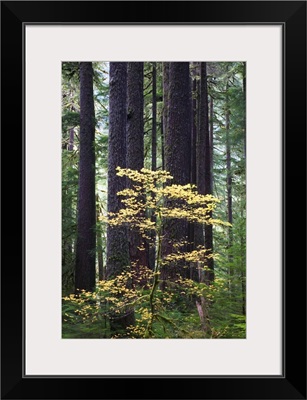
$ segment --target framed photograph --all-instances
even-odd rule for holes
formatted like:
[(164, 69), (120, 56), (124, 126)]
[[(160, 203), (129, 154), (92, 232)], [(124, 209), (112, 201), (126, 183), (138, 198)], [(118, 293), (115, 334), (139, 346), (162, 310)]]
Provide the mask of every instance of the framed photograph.
[[(14, 149), (9, 165), (19, 165), (22, 172), (9, 176), (10, 185), (2, 191), (10, 200), (11, 212), (3, 212), (4, 221), (8, 215), (2, 250), (9, 255), (2, 264), (1, 395), (5, 399), (306, 399), (306, 274), (305, 241), (299, 225), (305, 222), (306, 144), (306, 1), (214, 1), (176, 2), (82, 1), (26, 2), (1, 1), (2, 52), (2, 149)], [(16, 239), (6, 232), (16, 231), (12, 216), (17, 216), (16, 225), (22, 221), (22, 258), (15, 257)]]

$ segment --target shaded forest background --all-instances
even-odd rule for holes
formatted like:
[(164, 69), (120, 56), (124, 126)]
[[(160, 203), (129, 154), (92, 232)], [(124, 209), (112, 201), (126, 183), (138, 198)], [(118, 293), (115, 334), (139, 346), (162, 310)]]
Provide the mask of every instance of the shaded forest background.
[[(62, 284), (63, 306), (62, 334), (64, 338), (244, 338), (246, 334), (246, 153), (246, 65), (242, 62), (63, 62), (62, 67)], [(172, 179), (165, 178), (168, 172)]]

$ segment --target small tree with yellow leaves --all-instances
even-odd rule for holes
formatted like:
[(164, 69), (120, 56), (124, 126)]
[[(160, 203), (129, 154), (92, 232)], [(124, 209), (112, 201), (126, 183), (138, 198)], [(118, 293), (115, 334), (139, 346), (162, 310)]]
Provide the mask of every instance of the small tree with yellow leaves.
[[(186, 268), (192, 264), (196, 265), (202, 274), (204, 270), (206, 258), (214, 256), (202, 245), (191, 251), (183, 251), (184, 240), (172, 244), (173, 252), (162, 257), (163, 237), (163, 223), (169, 219), (181, 219), (191, 223), (219, 225), (227, 225), (223, 221), (212, 218), (212, 212), (219, 200), (211, 195), (203, 195), (198, 193), (195, 186), (190, 184), (186, 185), (171, 184), (172, 177), (166, 170), (152, 171), (144, 168), (139, 171), (117, 167), (117, 176), (126, 177), (131, 181), (130, 187), (117, 193), (121, 198), (123, 206), (117, 213), (109, 213), (106, 219), (107, 223), (113, 226), (126, 225), (131, 229), (136, 230), (151, 246), (155, 246), (156, 254), (154, 270), (150, 272), (150, 290), (148, 296), (148, 304), (149, 308), (146, 312), (147, 325), (143, 333), (145, 337), (154, 337), (153, 327), (155, 321), (165, 319), (161, 314), (161, 295), (160, 290), (162, 281), (161, 274), (162, 269), (168, 266), (176, 269), (176, 264), (185, 264)], [(209, 291), (206, 285), (196, 284), (191, 280), (182, 278), (178, 272), (176, 281), (172, 285), (189, 288), (188, 292), (203, 297), (205, 291)], [(208, 325), (203, 330), (208, 330)], [(172, 208), (166, 205), (172, 204)], [(208, 318), (203, 314), (203, 318)]]
[[(197, 282), (179, 275), (183, 265), (190, 269), (191, 264), (203, 274), (206, 267), (206, 259), (213, 256), (210, 250), (200, 246), (188, 251), (183, 241), (172, 243), (173, 252), (166, 254), (162, 251), (163, 243), (163, 224), (170, 219), (182, 219), (190, 223), (204, 224), (227, 225), (223, 221), (211, 218), (212, 212), (219, 200), (210, 195), (200, 195), (194, 185), (171, 185), (172, 177), (167, 171), (153, 171), (145, 169), (137, 171), (117, 167), (117, 174), (122, 177), (127, 177), (131, 182), (130, 187), (118, 192), (123, 206), (117, 213), (110, 213), (101, 218), (101, 223), (106, 223), (112, 226), (125, 225), (139, 233), (144, 242), (155, 247), (155, 264), (153, 270), (141, 265), (127, 265), (126, 270), (111, 279), (98, 282), (95, 293), (83, 291), (76, 295), (72, 295), (63, 299), (63, 326), (75, 331), (79, 328), (83, 333), (73, 337), (104, 337), (149, 338), (174, 337), (179, 338), (218, 337), (219, 333), (210, 328), (210, 320), (208, 312), (208, 305), (219, 289), (219, 280), (210, 285), (201, 279)], [(177, 297), (195, 299), (193, 318), (175, 314)], [(109, 323), (132, 311), (135, 311), (135, 324), (124, 328), (115, 333), (110, 333)], [(166, 283), (161, 272), (166, 267), (176, 269), (175, 279)], [(195, 318), (197, 311), (201, 321), (195, 327)], [(65, 337), (69, 337), (69, 331)]]

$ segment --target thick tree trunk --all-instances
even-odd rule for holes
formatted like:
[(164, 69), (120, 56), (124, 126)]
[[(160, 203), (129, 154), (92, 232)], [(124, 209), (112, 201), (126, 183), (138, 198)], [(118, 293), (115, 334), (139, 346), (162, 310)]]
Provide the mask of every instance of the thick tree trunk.
[(165, 154), (166, 170), (169, 171), (174, 178), (174, 183), (181, 184), (185, 184), (189, 183), (190, 179), (191, 139), (191, 118), (190, 95), (189, 62), (171, 62), (169, 70), (169, 85), (168, 108), (168, 131), (165, 135)]
[[(127, 104), (128, 108), (127, 121), (127, 168), (135, 170), (140, 170), (144, 165), (144, 132), (143, 111), (144, 107), (143, 92), (143, 62), (129, 62), (127, 68)], [(146, 246), (145, 239), (141, 237), (139, 232), (130, 229), (128, 230), (129, 246), (129, 250), (131, 266), (138, 272), (141, 266), (148, 266), (148, 253)], [(128, 186), (132, 188), (132, 184), (128, 180)], [(140, 250), (142, 248), (145, 250)]]
[(93, 100), (93, 71), (91, 62), (80, 62), (80, 147), (79, 170), (78, 212), (77, 233), (76, 256), (75, 287), (76, 291), (82, 289), (92, 291), (95, 287), (95, 257), (96, 235), (95, 231), (96, 217), (95, 192), (95, 151), (94, 147), (95, 131), (94, 98)]
[[(126, 188), (126, 179), (116, 175), (116, 167), (126, 168), (126, 133), (127, 111), (127, 62), (110, 62), (110, 69), (109, 113), (108, 164), (108, 212), (116, 213), (123, 207), (117, 194), (118, 192)], [(112, 278), (123, 272), (126, 268), (130, 268), (128, 234), (128, 229), (124, 226), (107, 227), (107, 278)], [(111, 316), (110, 324), (111, 332), (117, 333), (125, 330), (126, 327), (135, 323), (134, 309), (128, 308), (118, 315)]]
[[(169, 65), (169, 79), (166, 92), (167, 106), (167, 129), (165, 133), (165, 168), (173, 177), (173, 184), (186, 185), (190, 180), (190, 173), (191, 167), (190, 163), (191, 157), (191, 119), (189, 62), (171, 62)], [(172, 253), (177, 252), (176, 246), (181, 242), (186, 242), (178, 249), (181, 252), (186, 250), (186, 243), (188, 239), (188, 225), (187, 221), (176, 219), (167, 219), (164, 225), (163, 256)], [(176, 265), (165, 266), (162, 270), (162, 280), (175, 280), (178, 273), (185, 277), (189, 277), (189, 270), (186, 266), (180, 265), (177, 261)], [(171, 207), (175, 205), (172, 201), (168, 201), (166, 206)]]
[[(118, 192), (126, 188), (126, 179), (116, 175), (116, 168), (119, 166), (126, 169), (126, 132), (127, 110), (127, 63), (123, 62), (110, 62), (110, 81), (109, 104), (109, 128), (108, 151), (108, 212), (117, 213), (122, 207), (120, 199), (117, 195)], [(127, 233), (127, 228), (123, 226), (116, 226), (114, 227), (108, 226), (107, 231), (107, 278), (116, 276), (129, 266), (129, 257)]]
[(143, 62), (129, 62), (127, 65), (127, 136), (127, 168), (139, 170), (144, 166), (144, 134), (143, 111), (144, 106), (143, 95)]

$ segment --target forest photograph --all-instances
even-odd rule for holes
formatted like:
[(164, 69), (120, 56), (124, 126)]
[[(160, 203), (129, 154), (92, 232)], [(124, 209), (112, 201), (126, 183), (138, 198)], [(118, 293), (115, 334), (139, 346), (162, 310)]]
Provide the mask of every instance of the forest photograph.
[(241, 61), (233, 62), (182, 61), (178, 62), (62, 62), (62, 183), (62, 339), (246, 339), (246, 63)]

